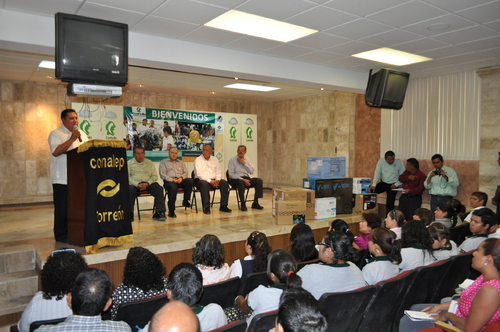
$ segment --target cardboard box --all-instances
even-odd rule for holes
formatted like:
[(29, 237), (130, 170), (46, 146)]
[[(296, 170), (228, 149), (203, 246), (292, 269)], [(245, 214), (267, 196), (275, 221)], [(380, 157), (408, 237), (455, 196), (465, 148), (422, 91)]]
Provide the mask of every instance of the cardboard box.
[(302, 201), (306, 203), (306, 220), (314, 220), (315, 206), (315, 193), (313, 190), (309, 190), (300, 188), (284, 187), (286, 188), (277, 188), (273, 189), (273, 212), (275, 207), (275, 202), (280, 201)]
[(370, 188), (371, 180), (370, 178), (353, 178), (353, 194), (356, 194), (369, 193)]
[(324, 179), (341, 178), (345, 177), (345, 173), (346, 157), (307, 157), (307, 178)]
[(355, 198), (355, 204), (353, 208), (353, 214), (372, 213), (376, 213), (378, 212), (377, 201), (377, 194), (373, 193), (370, 193), (366, 194), (354, 194)]
[(353, 205), (352, 178), (341, 178), (339, 179), (320, 179), (316, 180), (315, 197), (318, 198), (330, 197), (334, 197), (338, 200), (336, 202), (337, 214), (351, 214)]
[(294, 224), (298, 223), (305, 222), (306, 214), (306, 205), (305, 201), (276, 201), (273, 205), (273, 214), (275, 218), (276, 224)]
[(336, 216), (336, 198), (332, 197), (329, 197), (325, 198), (317, 198), (315, 201), (315, 220), (322, 219), (335, 218)]

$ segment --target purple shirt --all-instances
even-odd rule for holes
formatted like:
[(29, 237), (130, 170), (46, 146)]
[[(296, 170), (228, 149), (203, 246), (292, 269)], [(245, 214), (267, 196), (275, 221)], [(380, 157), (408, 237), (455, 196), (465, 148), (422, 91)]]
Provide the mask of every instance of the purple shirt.
[(363, 235), (355, 237), (354, 243), (361, 249), (368, 249), (368, 245), (369, 239), (370, 234), (368, 233)]

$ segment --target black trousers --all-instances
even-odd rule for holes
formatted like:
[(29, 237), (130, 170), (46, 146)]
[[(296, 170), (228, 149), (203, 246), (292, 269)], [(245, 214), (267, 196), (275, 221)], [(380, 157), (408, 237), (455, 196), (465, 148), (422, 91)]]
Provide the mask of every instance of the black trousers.
[[(210, 189), (212, 188), (209, 182), (199, 179), (195, 179), (195, 185), (199, 190), (201, 195), (203, 208), (210, 208)], [(219, 188), (221, 197), (220, 206), (227, 206), (228, 204), (229, 189), (229, 185), (227, 181), (221, 179), (219, 183)]]
[(184, 189), (184, 201), (189, 201), (191, 198), (192, 189), (195, 181), (191, 178), (184, 178), (181, 183), (176, 183), (172, 182), (164, 181), (164, 187), (167, 192), (168, 200), (168, 208), (169, 212), (173, 212), (175, 209), (175, 204), (178, 192), (178, 188)]
[(68, 228), (67, 215), (68, 211), (67, 206), (67, 185), (59, 184), (52, 184), (53, 190), (54, 214), (54, 237), (56, 241), (67, 242), (68, 236)]
[(380, 193), (385, 192), (387, 193), (386, 206), (386, 211), (388, 212), (394, 209), (394, 205), (396, 196), (397, 195), (397, 191), (393, 191), (391, 187), (393, 185), (381, 181), (377, 184), (375, 189), (375, 193)]
[(406, 221), (411, 220), (413, 219), (414, 211), (419, 208), (421, 207), (422, 201), (422, 195), (412, 195), (402, 194), (399, 199), (399, 204), (397, 209), (404, 213), (405, 219)]
[[(146, 191), (154, 197), (154, 204), (157, 213), (161, 213), (166, 211), (164, 198), (163, 193), (163, 188), (156, 182), (147, 186)], [(131, 210), (133, 213), (136, 198), (137, 198), (139, 190), (136, 186), (130, 185)]]
[[(231, 186), (236, 187), (237, 187), (239, 196), (240, 202), (245, 203), (245, 189), (247, 188), (244, 181), (241, 179), (231, 179), (229, 182)], [(245, 178), (249, 180), (250, 180), (251, 186), (250, 184), (250, 188), (255, 188), (255, 199), (263, 198), (263, 183), (262, 179), (258, 178)]]

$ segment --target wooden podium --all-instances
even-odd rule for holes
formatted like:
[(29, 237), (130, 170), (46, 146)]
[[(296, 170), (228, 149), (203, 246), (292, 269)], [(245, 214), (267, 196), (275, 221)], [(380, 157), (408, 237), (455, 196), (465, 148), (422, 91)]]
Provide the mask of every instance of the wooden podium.
[(85, 247), (84, 240), (85, 210), (86, 188), (86, 182), (81, 154), (77, 152), (78, 148), (67, 152), (67, 188), (68, 210), (68, 244), (81, 247)]

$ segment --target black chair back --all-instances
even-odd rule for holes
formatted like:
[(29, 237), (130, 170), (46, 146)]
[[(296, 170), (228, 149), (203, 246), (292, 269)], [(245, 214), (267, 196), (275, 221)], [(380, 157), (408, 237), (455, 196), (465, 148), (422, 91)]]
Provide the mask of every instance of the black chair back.
[(30, 328), (29, 331), (32, 332), (34, 331), (43, 325), (55, 325), (57, 324), (65, 321), (67, 317), (62, 318), (49, 320), (35, 321), (30, 324)]
[(472, 235), (472, 233), (470, 230), (469, 224), (467, 224), (462, 227), (464, 228), (456, 242), (457, 246), (460, 246), (468, 236)]
[(130, 327), (133, 332), (136, 332), (143, 328), (150, 321), (154, 314), (166, 304), (169, 300), (166, 293), (165, 294), (159, 295), (152, 298), (144, 299), (120, 304), (117, 311), (116, 321), (125, 321)]
[(313, 260), (298, 262), (297, 265), (297, 272), (301, 270), (304, 266), (311, 264), (316, 264), (320, 262), (321, 262), (319, 258)]
[(369, 250), (365, 249), (362, 249), (358, 250), (358, 260), (353, 262), (361, 271), (363, 268), (367, 263), (367, 258), (371, 257), (370, 256), (370, 254)]
[(441, 299), (445, 297), (452, 296), (455, 292), (455, 290), (461, 282), (462, 282), (466, 279), (469, 273), (471, 267), (472, 257), (472, 253), (468, 253), (468, 254), (452, 256), (449, 260), (451, 261), (449, 268), (443, 277), (442, 282), (438, 286), (430, 302), (433, 303), (439, 303)]
[(269, 312), (258, 314), (253, 317), (248, 327), (247, 332), (267, 332), (271, 329), (275, 327), (275, 323), (278, 312), (278, 310), (277, 310)]
[[(415, 269), (414, 274), (414, 281), (408, 289), (404, 298), (399, 307), (397, 317), (401, 317), (404, 315), (404, 311), (410, 309), (412, 305), (420, 303), (430, 303), (437, 289), (442, 282), (447, 282), (443, 279), (451, 264), (451, 260), (447, 259), (428, 266), (422, 266)], [(399, 320), (395, 319), (393, 328), (395, 332), (398, 328), (399, 324)]]
[(459, 241), (461, 234), (465, 228), (465, 225), (461, 225), (459, 226), (453, 227), (449, 229), (450, 233), (450, 240), (454, 241), (457, 245), (458, 246), (462, 243), (460, 242), (459, 244)]
[(373, 286), (368, 286), (360, 289), (347, 292), (331, 293), (326, 293), (322, 295), (319, 301), (326, 309), (328, 316), (328, 331), (343, 332), (349, 332), (353, 331), (353, 327), (357, 326), (361, 320), (365, 311), (375, 292), (376, 288)]
[(269, 281), (267, 277), (267, 272), (261, 272), (257, 273), (250, 273), (245, 276), (242, 281), (240, 289), (238, 293), (238, 294), (243, 296), (244, 297), (259, 286), (259, 285), (268, 286), (269, 286)]
[(238, 320), (227, 324), (217, 329), (210, 331), (213, 332), (245, 332), (247, 328), (247, 325), (246, 320)]
[[(407, 290), (413, 281), (413, 271), (406, 271), (393, 278), (380, 282), (375, 285), (376, 289), (374, 294), (363, 315), (363, 317), (356, 331), (353, 325), (352, 331), (363, 332), (371, 332), (375, 330), (378, 332), (390, 332), (394, 321), (396, 318), (397, 310), (405, 295)], [(401, 317), (397, 317), (398, 321)]]
[(222, 308), (226, 308), (234, 305), (234, 298), (238, 295), (238, 291), (240, 286), (240, 277), (236, 277), (217, 283), (208, 285), (203, 287), (203, 293), (201, 298), (199, 302), (201, 305), (205, 306), (211, 303), (219, 304)]

